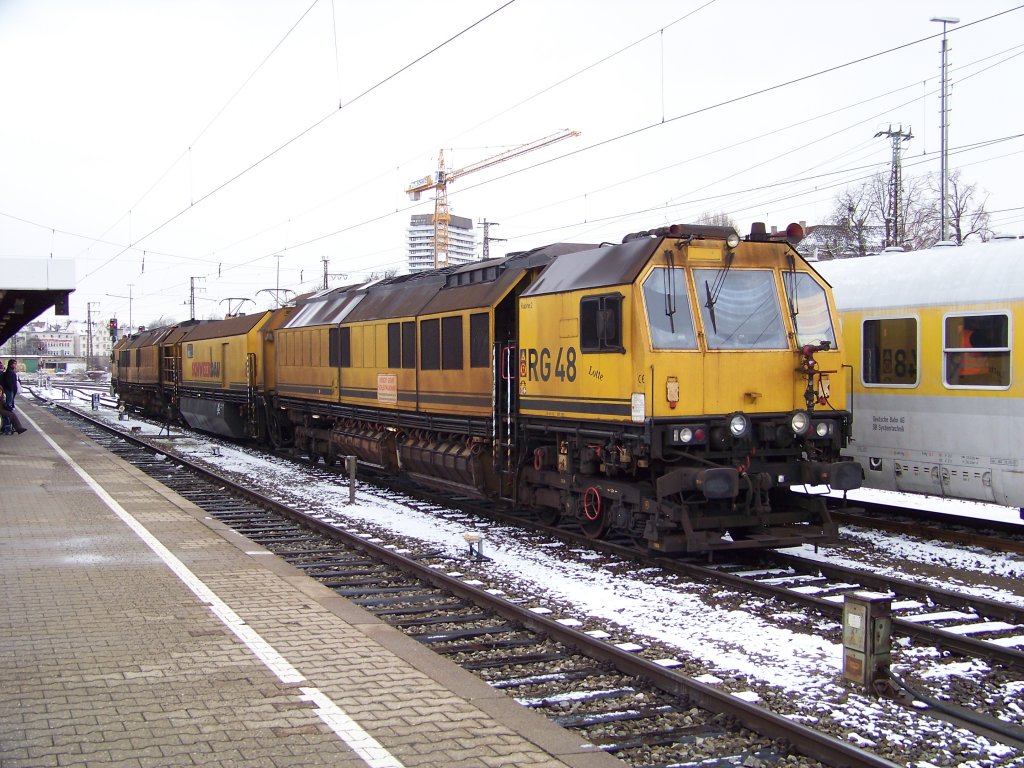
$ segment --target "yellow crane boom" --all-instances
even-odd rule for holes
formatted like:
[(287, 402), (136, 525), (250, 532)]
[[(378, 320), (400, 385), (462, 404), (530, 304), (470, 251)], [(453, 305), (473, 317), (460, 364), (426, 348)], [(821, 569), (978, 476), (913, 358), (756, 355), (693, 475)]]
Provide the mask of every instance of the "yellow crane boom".
[(449, 231), (450, 213), (447, 200), (447, 185), (461, 177), (522, 155), (531, 151), (545, 147), (564, 139), (579, 136), (579, 132), (566, 129), (530, 143), (515, 147), (493, 156), (455, 170), (447, 170), (444, 163), (443, 148), (439, 152), (438, 162), (439, 166), (436, 175), (428, 175), (411, 183), (406, 190), (412, 200), (419, 200), (421, 193), (432, 189), (436, 190), (435, 197), (434, 232), (434, 268), (448, 265)]

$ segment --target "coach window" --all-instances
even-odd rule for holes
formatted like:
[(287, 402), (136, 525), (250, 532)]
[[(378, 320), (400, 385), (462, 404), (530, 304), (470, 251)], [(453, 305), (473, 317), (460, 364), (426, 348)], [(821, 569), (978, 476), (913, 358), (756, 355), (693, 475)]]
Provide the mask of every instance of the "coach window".
[(463, 329), (462, 316), (451, 316), (442, 318), (441, 323), (441, 366), (443, 370), (463, 370)]
[(352, 367), (351, 327), (342, 327), (337, 330), (339, 330), (339, 367), (346, 368)]
[(416, 325), (414, 321), (402, 322), (402, 360), (401, 367), (407, 369), (416, 369)]
[(401, 367), (401, 324), (397, 323), (389, 323), (387, 327), (387, 340), (388, 358), (387, 367), (390, 369), (396, 369)]
[(622, 342), (622, 302), (623, 298), (621, 294), (609, 294), (605, 295), (584, 297), (580, 304), (580, 348), (583, 353), (625, 352)]
[(918, 382), (918, 323), (916, 318), (889, 318), (873, 320), (865, 320), (863, 324), (863, 382), (868, 385), (905, 386), (916, 386)]
[(1009, 317), (1003, 313), (946, 316), (944, 323), (944, 361), (946, 386), (954, 387), (1008, 387), (1010, 382)]
[(664, 349), (693, 350), (697, 349), (697, 344), (685, 273), (683, 269), (659, 267), (653, 270), (643, 284), (643, 293), (651, 336), (652, 344), (655, 349)]
[(420, 321), (420, 360), (422, 370), (440, 370), (440, 325), (438, 319)]

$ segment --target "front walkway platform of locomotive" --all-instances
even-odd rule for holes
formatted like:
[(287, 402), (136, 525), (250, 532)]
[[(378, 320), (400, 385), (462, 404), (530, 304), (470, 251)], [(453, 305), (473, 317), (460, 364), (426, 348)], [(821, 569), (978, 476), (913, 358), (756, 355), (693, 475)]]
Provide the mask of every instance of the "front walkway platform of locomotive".
[(0, 578), (4, 608), (0, 636), (0, 764), (7, 766), (87, 765), (334, 766), (397, 768), (404, 766), (595, 766), (620, 764), (544, 719), (335, 594), (81, 435), (47, 409), (27, 402), (20, 412), (30, 431), (0, 442)]

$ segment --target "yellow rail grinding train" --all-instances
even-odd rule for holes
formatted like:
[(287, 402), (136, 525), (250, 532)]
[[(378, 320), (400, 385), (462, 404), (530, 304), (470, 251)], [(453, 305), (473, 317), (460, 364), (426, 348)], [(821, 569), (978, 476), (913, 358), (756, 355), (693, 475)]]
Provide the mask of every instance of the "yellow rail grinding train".
[(249, 437), (316, 462), (351, 457), (388, 472), (404, 472), (421, 482), (507, 503), (553, 524), (578, 525), (591, 538), (629, 538), (642, 547), (670, 554), (829, 541), (837, 533), (820, 496), (792, 493), (791, 485), (828, 486), (844, 492), (861, 486), (862, 469), (839, 455), (850, 437), (850, 414), (833, 403), (845, 403), (844, 351), (837, 336), (834, 305), (828, 286), (785, 240), (756, 225), (745, 240), (726, 227), (676, 225), (629, 235), (616, 245), (556, 244), (491, 260), (339, 288), (301, 297), (294, 306), (258, 315), (161, 329), (120, 340), (115, 350), (114, 388), (123, 403), (152, 412), (173, 413), (192, 426), (233, 437)]

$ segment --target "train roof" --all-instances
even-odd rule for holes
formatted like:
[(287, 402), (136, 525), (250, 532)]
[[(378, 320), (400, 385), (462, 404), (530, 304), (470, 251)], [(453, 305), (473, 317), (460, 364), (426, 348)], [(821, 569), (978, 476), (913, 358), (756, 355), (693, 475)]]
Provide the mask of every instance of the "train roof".
[(1024, 239), (998, 239), (987, 242), (968, 243), (962, 246), (939, 246), (913, 252), (886, 252), (871, 256), (815, 262), (813, 266), (832, 286), (837, 309), (844, 310), (1010, 302), (1024, 298)]
[(594, 249), (592, 244), (558, 243), (489, 260), (386, 278), (370, 283), (321, 292), (300, 303), (298, 309), (283, 327), (291, 328), (433, 314), (494, 306), (506, 295), (528, 270), (541, 269), (563, 254)]
[(213, 338), (227, 337), (246, 334), (269, 315), (269, 310), (257, 314), (237, 316), (217, 321), (204, 322), (199, 325), (184, 329), (185, 332), (180, 340), (185, 341), (196, 341)]
[(183, 336), (198, 325), (207, 321), (190, 320), (177, 324), (141, 331), (129, 337), (125, 348), (131, 349), (176, 342)]
[(616, 245), (603, 247), (586, 246), (558, 254), (543, 271), (538, 279), (523, 293), (524, 297), (604, 287), (632, 283), (649, 260), (651, 255), (662, 241), (662, 238), (643, 238)]

